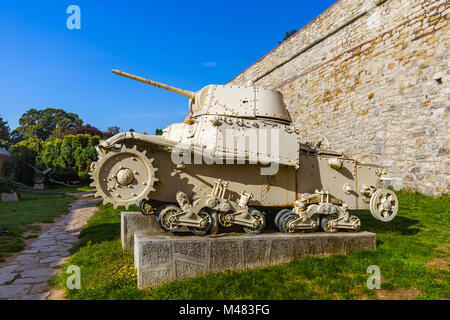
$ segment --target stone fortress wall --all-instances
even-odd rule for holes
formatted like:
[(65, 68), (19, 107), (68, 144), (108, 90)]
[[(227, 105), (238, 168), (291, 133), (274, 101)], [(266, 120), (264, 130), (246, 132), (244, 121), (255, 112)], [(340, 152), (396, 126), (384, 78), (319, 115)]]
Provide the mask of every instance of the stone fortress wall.
[(334, 149), (364, 162), (375, 163), (390, 167), (389, 175), (400, 179), (393, 183), (394, 189), (404, 188), (428, 194), (448, 193), (450, 186), (450, 126), (448, 117), (450, 106), (450, 31), (449, 22), (450, 0), (340, 0), (292, 36), (233, 79), (229, 84), (246, 85), (251, 81), (255, 86), (275, 88), (282, 93), (291, 116), (307, 141), (319, 141), (324, 137)]

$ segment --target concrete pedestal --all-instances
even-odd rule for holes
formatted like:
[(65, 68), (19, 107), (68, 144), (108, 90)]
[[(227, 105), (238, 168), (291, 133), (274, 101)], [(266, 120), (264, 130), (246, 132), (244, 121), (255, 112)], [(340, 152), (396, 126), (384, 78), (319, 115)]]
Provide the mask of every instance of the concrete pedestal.
[(152, 215), (148, 216), (144, 215), (140, 212), (121, 212), (121, 234), (122, 246), (124, 250), (129, 251), (134, 251), (134, 234), (137, 232), (146, 232), (149, 234), (162, 234), (163, 232), (160, 227), (156, 221), (155, 216)]
[(203, 236), (205, 237), (166, 234), (160, 235), (149, 233), (136, 232), (134, 236), (134, 258), (137, 269), (138, 287), (142, 289), (159, 285), (169, 281), (191, 277), (201, 274), (212, 273), (233, 269), (239, 269), (254, 268), (278, 264), (309, 256), (321, 256), (335, 254), (342, 254), (361, 250), (376, 249), (376, 234), (367, 232), (353, 233), (316, 233), (306, 234), (296, 233), (292, 234), (270, 233), (255, 235), (247, 235)]
[(9, 202), (14, 201), (18, 201), (19, 199), (19, 197), (17, 193), (15, 192), (11, 193), (2, 193), (1, 196), (1, 201)]

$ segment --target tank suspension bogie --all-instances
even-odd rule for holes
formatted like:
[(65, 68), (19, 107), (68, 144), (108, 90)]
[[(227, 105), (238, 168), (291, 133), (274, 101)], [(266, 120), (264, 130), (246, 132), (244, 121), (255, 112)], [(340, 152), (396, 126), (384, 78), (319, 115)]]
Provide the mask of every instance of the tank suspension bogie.
[[(229, 183), (218, 180), (215, 184), (210, 195), (202, 197), (196, 200), (191, 204), (186, 194), (180, 191), (176, 195), (179, 210), (176, 212), (172, 212), (169, 218), (160, 215), (159, 219), (161, 226), (164, 230), (174, 232), (176, 225), (176, 231), (184, 226), (189, 228), (191, 232), (197, 235), (204, 235), (210, 232), (211, 227), (216, 223), (220, 223), (222, 226), (229, 227), (233, 225), (239, 225), (243, 227), (245, 232), (255, 234), (261, 232), (265, 226), (265, 215), (256, 209), (250, 208), (246, 205), (252, 197), (251, 193), (242, 192), (238, 203), (225, 198)], [(217, 215), (218, 221), (215, 221), (214, 215)], [(164, 208), (161, 212), (165, 214)]]
[(295, 205), (291, 212), (282, 210), (276, 218), (275, 223), (281, 232), (285, 232), (290, 233), (295, 231), (312, 232), (317, 231), (321, 225), (324, 232), (335, 232), (339, 230), (359, 231), (361, 223), (358, 217), (350, 215), (347, 205), (340, 200), (335, 198), (327, 191), (316, 191), (313, 195), (303, 194), (300, 200), (295, 202)]

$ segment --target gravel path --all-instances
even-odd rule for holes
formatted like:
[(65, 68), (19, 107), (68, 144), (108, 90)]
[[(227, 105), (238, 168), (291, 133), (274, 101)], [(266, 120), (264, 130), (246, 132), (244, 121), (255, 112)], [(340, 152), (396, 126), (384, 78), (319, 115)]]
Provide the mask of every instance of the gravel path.
[(50, 288), (47, 283), (50, 278), (61, 269), (55, 268), (64, 263), (71, 256), (69, 251), (78, 240), (78, 235), (83, 227), (87, 225), (88, 220), (92, 217), (97, 209), (96, 206), (101, 200), (92, 198), (92, 192), (85, 192), (74, 194), (78, 199), (71, 205), (70, 212), (57, 221), (53, 225), (27, 246), (25, 250), (21, 252), (13, 259), (4, 264), (0, 264), (0, 300), (43, 300), (50, 296)]

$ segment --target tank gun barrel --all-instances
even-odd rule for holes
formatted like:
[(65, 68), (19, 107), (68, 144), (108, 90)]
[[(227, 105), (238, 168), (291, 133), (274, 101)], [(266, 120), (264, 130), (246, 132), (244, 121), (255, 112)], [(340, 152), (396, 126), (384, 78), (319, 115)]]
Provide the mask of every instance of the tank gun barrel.
[(122, 76), (138, 81), (154, 86), (160, 88), (177, 93), (181, 95), (185, 96), (194, 100), (195, 98), (195, 92), (193, 92), (186, 90), (181, 89), (161, 83), (141, 77), (134, 75), (118, 70), (112, 70), (112, 72), (118, 75)]

